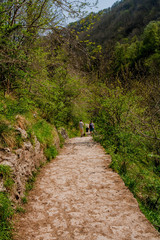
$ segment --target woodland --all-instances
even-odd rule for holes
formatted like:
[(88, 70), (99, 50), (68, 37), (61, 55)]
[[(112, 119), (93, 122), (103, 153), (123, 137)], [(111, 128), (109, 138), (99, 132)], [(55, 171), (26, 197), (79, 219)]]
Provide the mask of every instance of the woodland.
[[(13, 150), (22, 146), (23, 141), (15, 130), (17, 115), (23, 116), (27, 120), (26, 128), (28, 138), (32, 139), (34, 133), (42, 145), (48, 159), (54, 158), (56, 153), (50, 135), (53, 125), (58, 129), (64, 127), (70, 137), (78, 136), (78, 123), (80, 119), (87, 123), (92, 119), (95, 124), (96, 131), (94, 137), (95, 141), (99, 141), (112, 158), (111, 168), (118, 173), (138, 201), (141, 210), (156, 229), (160, 231), (160, 0), (124, 0), (116, 2), (112, 7), (96, 14), (94, 12), (84, 17), (86, 1), (64, 0), (60, 1), (42, 0), (2, 0), (0, 4), (0, 142), (0, 148), (8, 147)], [(12, 237), (12, 226), (10, 221), (14, 212), (7, 193), (0, 192), (0, 239), (6, 240)], [(9, 191), (12, 187), (11, 171), (7, 166), (0, 165), (0, 177), (4, 179)], [(70, 16), (80, 17), (79, 21), (67, 25), (62, 24), (67, 11)]]

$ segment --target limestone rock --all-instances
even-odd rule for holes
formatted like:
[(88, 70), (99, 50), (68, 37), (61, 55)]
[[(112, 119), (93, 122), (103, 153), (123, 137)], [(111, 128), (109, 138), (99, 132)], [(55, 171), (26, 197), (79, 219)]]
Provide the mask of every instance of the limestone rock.
[(1, 179), (0, 182), (0, 192), (6, 192), (6, 188), (4, 186), (3, 179)]
[[(11, 151), (11, 149), (7, 148), (0, 149), (0, 164), (10, 166), (12, 170), (13, 179), (14, 181), (14, 185), (11, 193), (11, 199), (16, 202), (19, 202), (24, 195), (26, 182), (32, 176), (32, 172), (36, 170), (36, 168), (40, 166), (40, 164), (45, 162), (46, 158), (43, 152), (43, 149), (38, 141), (36, 137), (35, 138), (34, 142), (34, 146), (32, 145), (30, 141), (27, 140), (27, 134), (25, 130), (20, 128), (21, 127), (16, 127), (17, 131), (19, 131), (24, 141), (22, 148)], [(53, 132), (54, 140), (53, 144), (55, 145), (58, 150), (59, 147), (59, 143), (60, 143), (58, 134), (56, 129), (54, 129)], [(3, 183), (3, 179), (0, 179), (0, 191), (6, 191), (6, 190)]]
[(60, 128), (58, 132), (59, 132), (64, 139), (68, 139), (69, 138), (67, 133), (65, 129), (64, 128)]
[(16, 129), (19, 133), (20, 132), (22, 139), (27, 139), (28, 136), (26, 131), (25, 130), (20, 128), (21, 127), (17, 127)]

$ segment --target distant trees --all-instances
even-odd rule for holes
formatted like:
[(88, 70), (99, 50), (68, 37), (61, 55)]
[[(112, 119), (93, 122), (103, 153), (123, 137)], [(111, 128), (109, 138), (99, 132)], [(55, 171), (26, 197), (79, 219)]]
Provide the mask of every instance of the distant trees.
[(159, 72), (160, 50), (160, 22), (150, 22), (146, 27), (143, 34), (142, 34), (140, 39), (134, 38), (132, 40), (126, 39), (125, 38), (124, 43), (117, 43), (115, 50), (113, 63), (114, 73), (119, 75), (120, 73), (122, 80), (123, 78), (123, 74), (125, 71), (125, 73), (129, 72), (135, 74), (138, 69), (138, 66), (142, 65), (141, 66), (141, 70), (143, 67), (143, 71), (141, 74), (145, 75), (147, 74), (151, 74), (155, 76), (157, 76)]
[(4, 92), (8, 92), (16, 87), (16, 79), (23, 78), (30, 72), (31, 63), (30, 54), (37, 48), (36, 44), (43, 34), (48, 30), (54, 29), (57, 24), (64, 19), (65, 14), (67, 13), (73, 16), (77, 16), (83, 13), (83, 10), (88, 3), (85, 1), (65, 0), (61, 1), (43, 0), (9, 0), (5, 1), (1, 0), (0, 13), (1, 18), (0, 23), (0, 83), (2, 87), (3, 85)]
[[(73, 65), (73, 59), (68, 57), (75, 54), (71, 50), (75, 48), (84, 50), (84, 48), (77, 47), (78, 41), (71, 34), (68, 29), (61, 27), (67, 13), (72, 16), (82, 16), (84, 7), (89, 4), (87, 1), (64, 0), (60, 1), (56, 0), (10, 0), (4, 1), (2, 0), (0, 6), (0, 86), (5, 97), (12, 92), (21, 106), (22, 101), (24, 108), (29, 109), (30, 105), (35, 106), (40, 108), (43, 116), (46, 120), (51, 122), (58, 126), (66, 124), (72, 119), (74, 123), (75, 115), (79, 117), (79, 113), (74, 108), (76, 100), (81, 93), (81, 82), (72, 77), (69, 71), (69, 66)], [(80, 60), (76, 59), (77, 64)], [(73, 111), (77, 113), (74, 115)]]

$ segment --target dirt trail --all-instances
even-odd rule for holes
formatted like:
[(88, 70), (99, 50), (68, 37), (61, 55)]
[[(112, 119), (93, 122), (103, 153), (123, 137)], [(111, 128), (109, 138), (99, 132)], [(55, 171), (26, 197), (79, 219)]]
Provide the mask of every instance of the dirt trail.
[(26, 207), (26, 213), (19, 216), (16, 220), (16, 225), (17, 231), (15, 240), (92, 240), (143, 240), (156, 240), (160, 239), (160, 235), (158, 233), (140, 211), (136, 200), (124, 184), (120, 177), (108, 167), (110, 161), (110, 157), (104, 153), (102, 147), (94, 143), (91, 137), (79, 138), (70, 139), (61, 151), (60, 155), (43, 169), (37, 179), (34, 189), (30, 192), (29, 201)]

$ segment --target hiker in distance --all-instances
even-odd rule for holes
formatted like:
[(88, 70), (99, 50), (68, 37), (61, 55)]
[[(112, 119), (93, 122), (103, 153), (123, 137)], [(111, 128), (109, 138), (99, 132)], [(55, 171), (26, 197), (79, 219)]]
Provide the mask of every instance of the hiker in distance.
[(84, 135), (84, 129), (83, 131), (84, 122), (83, 124), (82, 119), (81, 121), (80, 119), (79, 126), (81, 137)]
[(92, 136), (94, 132), (94, 125), (92, 121), (91, 121), (89, 125), (90, 133)]

